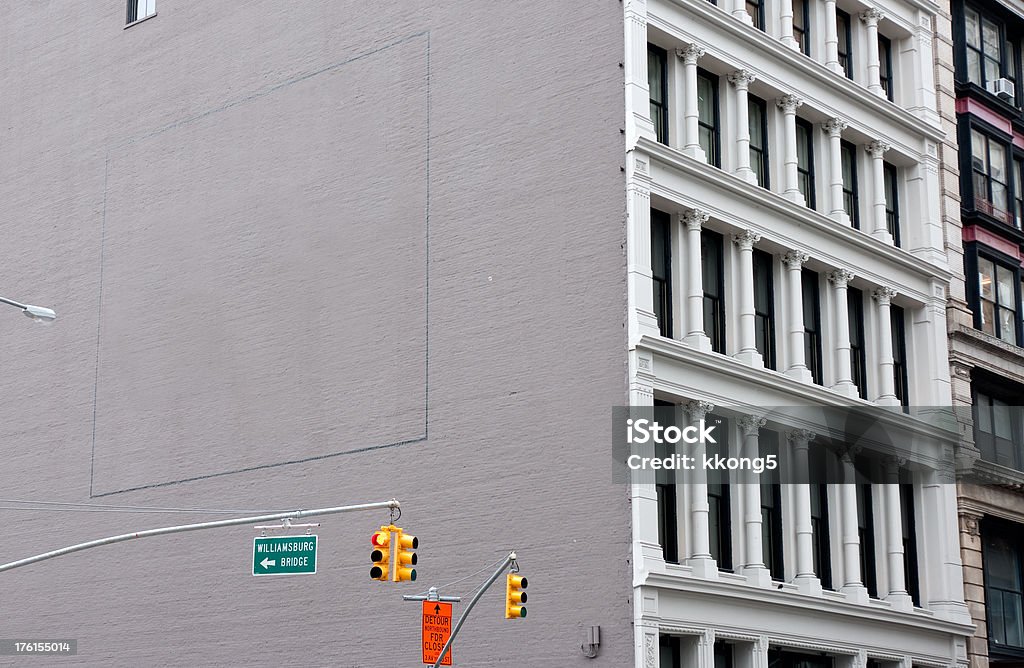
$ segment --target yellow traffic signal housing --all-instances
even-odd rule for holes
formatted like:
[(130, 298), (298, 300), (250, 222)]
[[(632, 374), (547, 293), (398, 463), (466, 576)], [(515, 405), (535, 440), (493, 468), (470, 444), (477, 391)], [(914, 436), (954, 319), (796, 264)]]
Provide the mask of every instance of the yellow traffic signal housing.
[(374, 548), (371, 554), (371, 561), (375, 564), (371, 567), (370, 574), (372, 579), (383, 581), (388, 581), (390, 568), (392, 548), (391, 533), (389, 526), (382, 526), (379, 531), (375, 532), (371, 537), (371, 544)]
[(524, 590), (528, 587), (528, 581), (526, 577), (515, 573), (509, 573), (507, 576), (506, 595), (506, 606), (505, 619), (511, 619), (527, 617), (527, 609), (523, 604), (527, 602), (527, 594)]
[(417, 554), (412, 551), (418, 548), (418, 541), (417, 537), (404, 533), (402, 529), (397, 527), (392, 527), (395, 531), (394, 535), (395, 541), (395, 566), (392, 578), (393, 582), (410, 581), (415, 581), (417, 576), (415, 566), (418, 560)]

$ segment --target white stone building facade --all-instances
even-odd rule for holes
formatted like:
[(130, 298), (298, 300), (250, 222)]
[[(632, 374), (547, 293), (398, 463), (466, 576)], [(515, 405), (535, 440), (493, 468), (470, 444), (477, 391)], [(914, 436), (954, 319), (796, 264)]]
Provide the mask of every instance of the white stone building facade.
[(786, 423), (767, 414), (773, 406), (890, 407), (905, 427), (933, 445), (911, 452), (841, 451), (844, 471), (862, 465), (882, 471), (882, 484), (795, 484), (767, 487), (681, 483), (638, 472), (631, 487), (636, 665), (647, 668), (963, 666), (972, 625), (963, 597), (954, 484), (932, 466), (950, 453), (918, 408), (950, 405), (945, 306), (951, 274), (944, 250), (937, 148), (944, 135), (936, 110), (931, 29), (937, 6), (929, 2), (737, 2), (697, 0), (626, 0), (625, 21), (630, 397), (632, 406), (677, 405), (684, 421), (716, 416), (728, 433), (731, 454), (755, 454), (773, 446), (807, 462), (821, 446), (814, 425)]

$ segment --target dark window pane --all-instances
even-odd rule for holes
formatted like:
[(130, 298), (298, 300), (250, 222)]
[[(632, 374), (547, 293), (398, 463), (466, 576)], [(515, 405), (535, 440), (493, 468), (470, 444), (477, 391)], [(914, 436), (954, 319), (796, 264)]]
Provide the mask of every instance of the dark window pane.
[(850, 219), (854, 229), (860, 229), (858, 181), (856, 158), (856, 149), (854, 145), (844, 141), (841, 145), (841, 156), (843, 187), (843, 207)]
[(699, 142), (707, 157), (708, 163), (715, 166), (720, 166), (719, 149), (719, 131), (718, 80), (715, 76), (699, 70), (698, 75), (698, 112)]
[(721, 353), (725, 353), (725, 329), (723, 255), (722, 235), (703, 229), (701, 236), (704, 323), (705, 332), (711, 341), (712, 349)]
[(851, 372), (853, 382), (857, 386), (860, 398), (868, 398), (866, 381), (866, 356), (864, 326), (864, 297), (862, 291), (851, 287), (847, 291), (850, 340)]
[(816, 208), (814, 179), (813, 144), (812, 126), (807, 122), (797, 118), (796, 124), (798, 171), (798, 186), (808, 207), (812, 209)]
[(654, 310), (658, 323), (661, 336), (672, 337), (671, 249), (670, 218), (669, 214), (651, 209), (651, 264), (654, 294)]
[(751, 17), (754, 26), (760, 30), (764, 30), (764, 9), (763, 0), (745, 0), (745, 6), (747, 14)]
[(809, 0), (793, 0), (793, 36), (796, 40), (802, 52), (806, 55), (810, 55), (810, 21)]
[(656, 135), (656, 139), (662, 143), (668, 143), (667, 73), (666, 63), (667, 59), (665, 50), (648, 44), (648, 79), (650, 94), (650, 112)]
[(766, 368), (776, 369), (775, 326), (774, 295), (773, 284), (773, 257), (764, 251), (754, 250), (753, 255), (755, 327), (755, 342), (758, 352), (762, 355)]
[(893, 305), (890, 310), (892, 335), (894, 386), (895, 393), (901, 404), (905, 407), (909, 405), (908, 386), (908, 375), (906, 355), (905, 316), (904, 310), (900, 307)]
[(868, 484), (856, 484), (856, 490), (858, 525), (858, 530), (860, 542), (860, 559), (862, 580), (870, 596), (874, 599), (878, 597), (875, 561), (874, 521), (872, 503), (872, 486)]
[(848, 79), (853, 79), (853, 62), (851, 30), (851, 23), (849, 14), (837, 9), (836, 14), (838, 45), (838, 55), (839, 63)]
[(886, 217), (887, 229), (893, 238), (894, 243), (897, 247), (901, 245), (900, 232), (898, 184), (898, 174), (896, 168), (888, 163), (883, 163), (883, 174), (886, 208)]
[(768, 147), (767, 132), (767, 119), (766, 104), (764, 100), (753, 96), (748, 96), (748, 126), (750, 138), (749, 154), (751, 167), (757, 178), (757, 183), (762, 187), (769, 187)]
[(892, 65), (892, 50), (890, 40), (883, 36), (879, 35), (878, 40), (879, 66), (879, 81), (887, 97), (891, 102), (894, 98), (893, 76)]
[(805, 362), (812, 374), (813, 382), (822, 384), (822, 370), (821, 331), (819, 285), (819, 278), (817, 273), (803, 268), (802, 273), (802, 297), (804, 326)]

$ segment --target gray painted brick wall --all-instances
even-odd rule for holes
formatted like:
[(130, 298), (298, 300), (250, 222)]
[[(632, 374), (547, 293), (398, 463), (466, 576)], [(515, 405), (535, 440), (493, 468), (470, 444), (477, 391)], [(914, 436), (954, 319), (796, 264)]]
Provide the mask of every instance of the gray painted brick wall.
[[(457, 666), (630, 665), (632, 658), (629, 506), (625, 488), (610, 483), (609, 407), (626, 402), (624, 211), (622, 163), (622, 11), (620, 3), (459, 3), (249, 2), (239, 12), (196, 0), (158, 0), (157, 17), (123, 30), (124, 4), (45, 1), (0, 4), (0, 295), (57, 308), (60, 318), (51, 328), (35, 327), (12, 309), (1, 318), (0, 498), (152, 506), (268, 510), (401, 498), (404, 526), (419, 535), (422, 587), (462, 578), (516, 548), (531, 585), (527, 620), (505, 621), (500, 586), (488, 593), (454, 649)], [(322, 519), (318, 574), (306, 577), (254, 578), (249, 574), (253, 530), (245, 527), (158, 538), (88, 551), (0, 574), (0, 637), (78, 638), (79, 655), (59, 665), (418, 665), (418, 606), (399, 599), (422, 588), (369, 581), (369, 535), (387, 516), (369, 513)], [(0, 562), (105, 535), (210, 518), (198, 515), (15, 512), (0, 502)], [(578, 651), (585, 625), (602, 625), (602, 656), (590, 662)], [(451, 590), (468, 596), (477, 577)]]

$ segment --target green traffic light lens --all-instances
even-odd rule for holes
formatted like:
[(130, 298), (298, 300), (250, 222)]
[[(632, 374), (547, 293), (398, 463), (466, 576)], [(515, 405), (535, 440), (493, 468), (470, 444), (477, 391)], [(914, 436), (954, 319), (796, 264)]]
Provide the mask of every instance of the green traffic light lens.
[(381, 579), (383, 575), (383, 570), (378, 566), (373, 566), (370, 571), (371, 579)]
[(410, 581), (416, 581), (417, 577), (417, 573), (415, 569), (411, 569), (410, 574)]
[(524, 619), (527, 615), (527, 610), (525, 607), (521, 607), (520, 610), (520, 617)]

